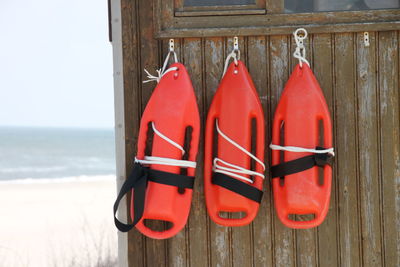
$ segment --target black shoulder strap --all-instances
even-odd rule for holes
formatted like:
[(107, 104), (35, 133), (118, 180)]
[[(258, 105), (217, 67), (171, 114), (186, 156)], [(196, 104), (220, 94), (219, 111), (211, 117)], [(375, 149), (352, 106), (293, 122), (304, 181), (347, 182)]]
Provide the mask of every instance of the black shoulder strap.
[[(331, 165), (333, 157), (330, 153), (315, 153), (315, 154), (307, 156), (297, 159), (272, 166), (271, 169), (272, 178), (281, 177), (292, 174), (304, 171), (311, 168), (315, 166), (322, 167), (327, 164)], [(326, 148), (316, 147), (316, 150), (323, 150)]]
[(244, 182), (240, 181), (222, 173), (213, 173), (212, 179), (212, 183), (218, 185), (227, 189), (259, 203), (260, 203), (262, 198), (263, 192), (255, 187), (248, 184)]
[[(140, 163), (135, 163), (131, 175), (126, 180), (122, 186), (113, 207), (114, 215), (114, 221), (116, 226), (120, 231), (125, 232), (130, 230), (139, 222), (143, 215), (144, 209), (146, 189), (148, 181), (167, 185), (176, 186), (180, 188), (187, 188), (192, 189), (194, 184), (194, 177), (171, 173), (157, 170), (153, 170), (143, 167)], [(134, 218), (132, 224), (127, 224), (123, 223), (116, 218), (116, 214), (121, 200), (130, 190), (134, 190)]]

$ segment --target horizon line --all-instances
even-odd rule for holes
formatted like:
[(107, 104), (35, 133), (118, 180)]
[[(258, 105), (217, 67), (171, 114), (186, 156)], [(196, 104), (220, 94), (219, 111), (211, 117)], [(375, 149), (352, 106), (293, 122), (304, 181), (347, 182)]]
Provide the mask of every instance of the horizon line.
[(0, 125), (0, 128), (42, 128), (61, 129), (101, 129), (114, 130), (115, 128), (115, 126), (83, 126), (65, 125), (66, 126), (60, 125)]

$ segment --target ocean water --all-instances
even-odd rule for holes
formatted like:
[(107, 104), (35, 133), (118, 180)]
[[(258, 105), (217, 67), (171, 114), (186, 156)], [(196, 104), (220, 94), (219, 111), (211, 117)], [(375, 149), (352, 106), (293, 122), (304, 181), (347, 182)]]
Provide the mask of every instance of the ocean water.
[(88, 179), (107, 179), (115, 176), (115, 156), (114, 133), (113, 129), (92, 129), (46, 128), (10, 127), (0, 127), (0, 182), (15, 180), (22, 181), (31, 181), (35, 182), (51, 180)]

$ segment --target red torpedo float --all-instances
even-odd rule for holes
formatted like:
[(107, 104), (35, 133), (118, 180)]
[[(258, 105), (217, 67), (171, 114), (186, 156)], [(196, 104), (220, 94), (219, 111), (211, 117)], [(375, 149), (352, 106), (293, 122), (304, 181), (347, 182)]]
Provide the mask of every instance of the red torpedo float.
[[(240, 226), (249, 224), (256, 216), (262, 196), (262, 192), (265, 166), (263, 162), (264, 158), (264, 118), (261, 104), (252, 80), (243, 62), (237, 59), (234, 52), (229, 55), (236, 60), (230, 64), (225, 73), (214, 97), (207, 116), (205, 138), (204, 180), (207, 209), (210, 217), (215, 223), (226, 226)], [(240, 218), (223, 217), (222, 213), (240, 213), (244, 216)], [(226, 64), (230, 61), (228, 56)]]
[[(157, 239), (169, 238), (177, 234), (186, 224), (190, 209), (192, 196), (200, 129), (199, 111), (190, 78), (183, 64), (175, 63), (166, 69), (167, 60), (158, 78), (149, 74), (149, 78), (159, 82), (147, 104), (141, 119), (137, 148), (137, 153), (133, 170), (122, 187), (114, 206), (115, 223), (118, 229), (125, 232), (130, 230), (134, 226), (146, 236)], [(119, 221), (115, 216), (121, 197), (132, 190), (131, 211), (132, 224), (126, 224)], [(147, 227), (144, 220), (157, 220), (170, 222), (171, 227), (163, 231), (157, 231)], [(151, 147), (147, 149), (152, 154), (146, 155), (146, 144), (150, 129), (154, 133)], [(185, 143), (187, 139), (191, 140), (187, 146), (191, 150), (185, 151)], [(191, 127), (191, 138), (185, 135)], [(182, 174), (182, 169), (186, 169), (188, 173)]]
[[(318, 226), (322, 223), (328, 212), (330, 199), (332, 175), (331, 160), (334, 155), (332, 145), (332, 125), (329, 110), (320, 87), (300, 49), (296, 49), (295, 56), (300, 59), (300, 63), (296, 66), (285, 87), (275, 112), (272, 128), (272, 162), (271, 173), (275, 207), (278, 217), (285, 226), (292, 228), (309, 228)], [(313, 215), (312, 219), (307, 221), (294, 219), (296, 215), (307, 215)], [(296, 32), (296, 42), (299, 46), (303, 46), (301, 41), (299, 45), (297, 33)], [(322, 169), (323, 176), (319, 178), (319, 169)], [(283, 160), (281, 154), (283, 152)]]

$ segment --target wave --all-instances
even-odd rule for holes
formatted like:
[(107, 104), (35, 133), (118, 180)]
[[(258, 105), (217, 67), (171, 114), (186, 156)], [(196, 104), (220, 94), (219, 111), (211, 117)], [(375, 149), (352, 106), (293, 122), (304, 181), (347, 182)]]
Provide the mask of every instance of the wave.
[(60, 183), (81, 182), (85, 182), (106, 181), (115, 181), (116, 179), (116, 175), (114, 174), (106, 174), (104, 175), (89, 175), (71, 176), (67, 177), (47, 178), (27, 178), (10, 180), (6, 180), (0, 181), (0, 185), (3, 184), (37, 184), (56, 183)]
[(37, 173), (42, 172), (61, 171), (65, 170), (66, 168), (66, 166), (61, 166), (45, 167), (41, 167), (34, 166), (30, 167), (24, 167), (8, 168), (4, 168), (0, 169), (0, 173), (7, 173), (26, 172), (33, 172)]

